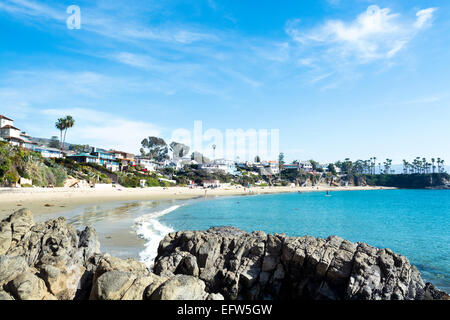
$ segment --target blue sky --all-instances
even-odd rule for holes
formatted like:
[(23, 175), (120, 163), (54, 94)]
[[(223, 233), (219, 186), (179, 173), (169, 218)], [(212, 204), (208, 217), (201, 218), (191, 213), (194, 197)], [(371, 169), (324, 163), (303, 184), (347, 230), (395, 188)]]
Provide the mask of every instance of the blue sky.
[[(450, 161), (450, 89), (450, 3), (446, 1), (371, 1), (367, 0), (269, 1), (232, 0), (152, 1), (56, 1), (0, 0), (0, 113), (15, 118), (17, 126), (34, 136), (47, 137), (59, 134), (54, 127), (55, 119), (70, 113), (78, 122), (68, 135), (68, 141), (137, 152), (141, 138), (150, 135), (159, 135), (168, 139), (175, 128), (191, 129), (195, 120), (201, 120), (205, 129), (280, 129), (280, 148), (289, 160), (313, 158), (325, 162), (346, 158), (365, 159), (375, 156), (379, 159), (391, 158), (396, 163), (419, 156), (444, 158)], [(81, 10), (81, 30), (69, 30), (66, 25), (68, 5), (78, 5)]]

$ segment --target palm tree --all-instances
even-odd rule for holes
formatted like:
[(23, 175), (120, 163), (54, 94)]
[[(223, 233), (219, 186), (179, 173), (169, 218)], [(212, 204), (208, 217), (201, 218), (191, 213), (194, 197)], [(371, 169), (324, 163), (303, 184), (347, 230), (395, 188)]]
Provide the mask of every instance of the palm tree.
[(75, 121), (72, 116), (69, 115), (64, 118), (65, 124), (64, 130), (65, 129), (64, 133), (63, 146), (63, 150), (64, 148), (65, 141), (66, 137), (66, 134), (68, 129), (73, 127), (75, 123)]
[(403, 170), (404, 174), (407, 174), (408, 172), (408, 163), (404, 158), (403, 161)]
[(374, 157), (373, 158), (373, 172), (375, 175), (376, 171), (376, 159), (378, 158)]
[(213, 153), (213, 160), (215, 160), (215, 153), (216, 145), (214, 144), (212, 145)]
[[(62, 137), (63, 135), (63, 131), (64, 131), (66, 127), (65, 118), (59, 118), (55, 124), (55, 126), (59, 131), (60, 129), (60, 141), (63, 141)], [(60, 155), (62, 155), (63, 144), (60, 144)]]
[(435, 171), (435, 167), (436, 169), (435, 162), (435, 158), (431, 158), (432, 166), (432, 172), (434, 175)]

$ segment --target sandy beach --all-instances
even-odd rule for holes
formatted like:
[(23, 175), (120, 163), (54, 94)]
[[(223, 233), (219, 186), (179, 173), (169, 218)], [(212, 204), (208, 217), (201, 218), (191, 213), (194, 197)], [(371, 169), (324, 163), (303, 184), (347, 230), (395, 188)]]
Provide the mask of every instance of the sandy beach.
[(91, 188), (87, 189), (59, 188), (4, 188), (0, 189), (0, 219), (13, 211), (22, 208), (27, 208), (33, 211), (34, 214), (47, 213), (51, 213), (70, 210), (82, 205), (96, 204), (119, 201), (142, 200), (180, 200), (201, 197), (229, 196), (242, 195), (301, 192), (312, 192), (366, 190), (393, 189), (394, 188), (376, 187), (356, 187), (352, 186), (344, 187), (332, 187), (323, 185), (312, 187), (253, 187), (249, 189), (235, 186), (210, 189), (196, 188), (178, 187), (171, 187), (167, 188), (157, 187), (137, 189), (118, 188), (98, 189)]

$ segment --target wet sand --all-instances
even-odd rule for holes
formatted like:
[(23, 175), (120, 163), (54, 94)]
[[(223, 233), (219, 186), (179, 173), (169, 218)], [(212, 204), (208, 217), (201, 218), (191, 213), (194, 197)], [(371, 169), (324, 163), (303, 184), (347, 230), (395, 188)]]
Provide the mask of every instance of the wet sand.
[(0, 190), (0, 219), (8, 215), (13, 211), (23, 208), (27, 208), (31, 210), (35, 216), (40, 214), (60, 212), (65, 212), (84, 205), (102, 204), (112, 202), (139, 200), (181, 200), (206, 197), (244, 195), (301, 192), (312, 192), (366, 190), (393, 189), (384, 187), (333, 187), (321, 185), (317, 187), (253, 187), (249, 189), (235, 186), (212, 189), (177, 187), (164, 188), (160, 187), (131, 189), (123, 188), (95, 189), (47, 188), (4, 188)]

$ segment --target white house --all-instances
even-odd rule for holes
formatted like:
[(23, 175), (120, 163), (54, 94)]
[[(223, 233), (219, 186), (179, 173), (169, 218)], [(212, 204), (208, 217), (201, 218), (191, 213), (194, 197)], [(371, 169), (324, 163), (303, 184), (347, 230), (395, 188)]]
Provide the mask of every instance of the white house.
[(47, 147), (45, 146), (36, 146), (34, 149), (34, 151), (39, 152), (41, 153), (42, 157), (47, 158), (61, 158), (61, 154), (59, 149)]
[(13, 120), (2, 115), (0, 115), (0, 128), (4, 127), (9, 125), (12, 126), (14, 125), (14, 121)]
[(234, 162), (234, 161), (223, 159), (218, 159), (216, 160), (215, 160), (211, 163), (201, 164), (201, 169), (206, 171), (209, 172), (215, 172), (222, 171), (228, 174), (230, 174), (234, 175), (238, 173), (238, 171)]
[(14, 126), (14, 121), (11, 119), (2, 115), (0, 115), (0, 137), (6, 141), (10, 142), (13, 145), (18, 146), (22, 146), (26, 143), (30, 143), (30, 142), (25, 134), (23, 136), (20, 129)]
[(158, 164), (147, 158), (137, 156), (136, 158), (135, 156), (135, 162), (138, 166), (142, 167), (148, 171), (154, 172), (158, 166)]
[(261, 175), (276, 175), (280, 173), (279, 164), (277, 161), (265, 161), (261, 162), (262, 166), (259, 169)]
[(313, 171), (313, 165), (308, 161), (303, 161), (305, 162), (300, 162), (300, 166), (303, 170), (308, 171)]

